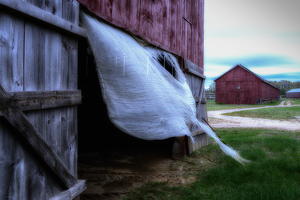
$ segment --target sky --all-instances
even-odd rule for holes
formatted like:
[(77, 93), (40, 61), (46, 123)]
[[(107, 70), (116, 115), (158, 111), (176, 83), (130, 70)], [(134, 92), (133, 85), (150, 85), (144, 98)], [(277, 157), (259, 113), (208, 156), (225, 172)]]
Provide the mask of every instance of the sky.
[(241, 64), (268, 81), (273, 81), (288, 80), (294, 82), (300, 80), (300, 0), (204, 0), (204, 72), (207, 77), (205, 87), (206, 88), (215, 81), (212, 81), (217, 78), (237, 64)]

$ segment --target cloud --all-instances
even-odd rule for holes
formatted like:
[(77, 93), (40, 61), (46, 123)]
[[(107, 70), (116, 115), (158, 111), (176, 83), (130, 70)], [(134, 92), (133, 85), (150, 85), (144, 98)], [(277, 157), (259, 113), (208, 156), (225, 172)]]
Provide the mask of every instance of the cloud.
[(205, 64), (206, 63), (210, 65), (226, 65), (233, 66), (237, 64), (241, 64), (246, 67), (264, 67), (282, 65), (294, 64), (295, 62), (292, 60), (286, 57), (274, 55), (252, 55), (254, 56), (235, 57), (223, 58), (225, 57), (219, 58), (209, 58), (205, 60)]
[(267, 80), (274, 80), (278, 81), (283, 80), (288, 80), (293, 82), (298, 81), (300, 81), (300, 72), (296, 72), (298, 73), (288, 73), (276, 74), (264, 75), (263, 78)]

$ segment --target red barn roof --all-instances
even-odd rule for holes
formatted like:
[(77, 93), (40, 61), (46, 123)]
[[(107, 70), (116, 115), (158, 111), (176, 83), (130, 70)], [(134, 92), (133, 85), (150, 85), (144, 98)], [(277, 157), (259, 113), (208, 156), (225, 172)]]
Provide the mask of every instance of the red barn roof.
[(215, 81), (217, 80), (226, 74), (234, 69), (234, 68), (239, 67), (243, 68), (244, 69), (252, 74), (267, 84), (277, 89), (279, 89), (273, 85), (263, 78), (258, 75), (247, 68), (240, 64), (239, 64), (235, 66), (230, 69), (214, 80)]

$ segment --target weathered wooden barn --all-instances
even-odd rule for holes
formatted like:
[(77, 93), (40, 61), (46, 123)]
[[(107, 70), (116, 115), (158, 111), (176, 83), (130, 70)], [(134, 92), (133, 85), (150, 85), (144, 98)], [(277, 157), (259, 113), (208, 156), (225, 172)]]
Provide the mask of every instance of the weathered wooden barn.
[(279, 93), (279, 89), (272, 85), (267, 81), (251, 71), (242, 65), (238, 64), (213, 81), (216, 83), (216, 98), (215, 102), (223, 103), (228, 104), (258, 104), (270, 101), (279, 99), (280, 95)]
[[(188, 1), (184, 0), (146, 1), (141, 0), (121, 1), (107, 1), (97, 0), (93, 1), (79, 0), (83, 7), (101, 19), (106, 21), (113, 25), (121, 28), (132, 33), (145, 41), (177, 56), (181, 65), (182, 69), (188, 78), (190, 86), (197, 104), (197, 118), (202, 121), (202, 117), (207, 118), (206, 113), (206, 103), (204, 99), (200, 100), (200, 96), (205, 97), (204, 85), (205, 77), (203, 74), (203, 42), (204, 36), (203, 23), (204, 11), (203, 0)], [(125, 138), (135, 144), (141, 144), (141, 146), (147, 146), (148, 141), (141, 141), (122, 133), (118, 133), (114, 126), (112, 129), (119, 136), (109, 134), (111, 125), (106, 113), (106, 109), (101, 97), (100, 88), (96, 83), (97, 79), (97, 75), (95, 75), (93, 55), (89, 52), (87, 57), (88, 61), (82, 59), (81, 63), (88, 63), (86, 69), (80, 68), (86, 75), (79, 80), (82, 85), (87, 87), (80, 87), (83, 95), (83, 103), (79, 108), (79, 112), (92, 113), (103, 113), (103, 116), (79, 114), (79, 116), (86, 116), (84, 120), (84, 124), (88, 124), (90, 131), (86, 131), (84, 135), (79, 135), (79, 146), (87, 146), (83, 149), (99, 149), (99, 140), (102, 141), (103, 146), (107, 146), (107, 141), (114, 137), (115, 143), (110, 145), (115, 147), (120, 145)], [(189, 139), (185, 137), (170, 141), (164, 144), (160, 141), (162, 146), (171, 146), (170, 151), (173, 145), (173, 155), (177, 154), (182, 156), (190, 153), (201, 146), (209, 144), (209, 139), (208, 135), (202, 133), (196, 136), (198, 139), (196, 143), (192, 143)], [(79, 49), (86, 50), (89, 44), (81, 43), (84, 47)], [(94, 131), (101, 129), (102, 134), (94, 134)], [(95, 90), (99, 96), (95, 98)], [(101, 127), (97, 126), (101, 120)]]
[(286, 98), (300, 98), (300, 88), (296, 88), (298, 89), (292, 89), (286, 92)]
[[(103, 102), (92, 55), (85, 38), (85, 30), (79, 27), (79, 3), (74, 0), (0, 0), (0, 154), (0, 198), (7, 199), (74, 199), (85, 189), (85, 181), (77, 179), (77, 166), (78, 152), (109, 150), (124, 147), (124, 141), (128, 141), (127, 148), (131, 144), (142, 147), (146, 145), (151, 146), (168, 147), (174, 156), (185, 155), (204, 145), (209, 144), (209, 137), (201, 132), (196, 136), (197, 142), (193, 144), (186, 137), (153, 142), (145, 141), (131, 137), (123, 133), (111, 124), (106, 113), (106, 108)], [(187, 77), (197, 105), (197, 119), (207, 118), (206, 114), (205, 99), (199, 99), (202, 93), (204, 98), (203, 51), (203, 0), (188, 1), (184, 0), (172, 1), (144, 1), (140, 0), (108, 1), (99, 0), (87, 1), (78, 1), (99, 17), (136, 35), (150, 43), (177, 56)]]

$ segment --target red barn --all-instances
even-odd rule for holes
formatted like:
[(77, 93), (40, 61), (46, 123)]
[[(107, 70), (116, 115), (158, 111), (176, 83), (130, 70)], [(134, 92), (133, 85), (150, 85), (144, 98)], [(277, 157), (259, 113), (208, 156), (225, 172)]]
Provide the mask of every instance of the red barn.
[[(87, 11), (100, 19), (129, 32), (150, 44), (155, 46), (176, 56), (188, 80), (189, 84), (197, 105), (197, 117), (199, 121), (203, 118), (207, 118), (206, 109), (206, 102), (203, 98), (205, 94), (204, 85), (205, 76), (203, 74), (204, 8), (204, 0), (195, 0), (191, 1), (183, 0), (146, 1), (142, 0), (123, 0), (117, 1), (109, 0), (78, 0), (81, 4), (82, 10)], [(99, 130), (98, 125), (99, 121), (109, 121), (106, 112), (104, 102), (101, 106), (98, 100), (103, 98), (100, 96), (94, 97), (102, 92), (95, 92), (101, 89), (95, 88), (98, 84), (94, 72), (95, 68), (92, 56), (89, 52), (88, 60), (81, 60), (79, 65), (84, 66), (87, 62), (88, 66), (80, 68), (79, 79), (80, 85), (84, 98), (83, 103), (79, 108), (79, 115), (81, 112), (90, 113), (103, 113), (103, 117), (99, 120), (99, 116), (84, 117), (81, 121), (88, 125), (83, 128), (83, 135), (79, 129), (79, 146), (83, 146), (89, 148), (107, 145), (107, 141), (110, 141), (110, 132), (105, 130), (106, 122), (103, 127), (100, 134), (96, 135), (93, 130)], [(202, 146), (209, 144), (209, 138), (207, 134), (200, 133), (197, 137), (196, 143), (192, 143), (186, 138), (177, 139), (174, 143), (173, 154), (179, 146), (181, 156), (190, 153)], [(126, 134), (119, 133), (119, 136), (113, 136), (114, 143), (118, 138), (122, 144), (127, 138)], [(88, 44), (79, 43), (80, 50), (79, 54), (85, 55)], [(93, 102), (92, 109), (87, 102)], [(131, 138), (136, 143), (142, 144), (143, 140), (138, 142)], [(104, 143), (99, 146), (99, 141)], [(99, 112), (94, 112), (97, 108)], [(92, 130), (87, 131), (87, 127)], [(96, 145), (92, 145), (93, 141)]]
[(300, 88), (296, 88), (298, 89), (292, 89), (286, 92), (286, 98), (296, 98), (300, 99)]
[(216, 102), (230, 104), (257, 104), (265, 102), (279, 99), (280, 94), (279, 93), (279, 89), (272, 85), (267, 81), (251, 71), (245, 67), (239, 64), (229, 70), (215, 80), (216, 84)]

